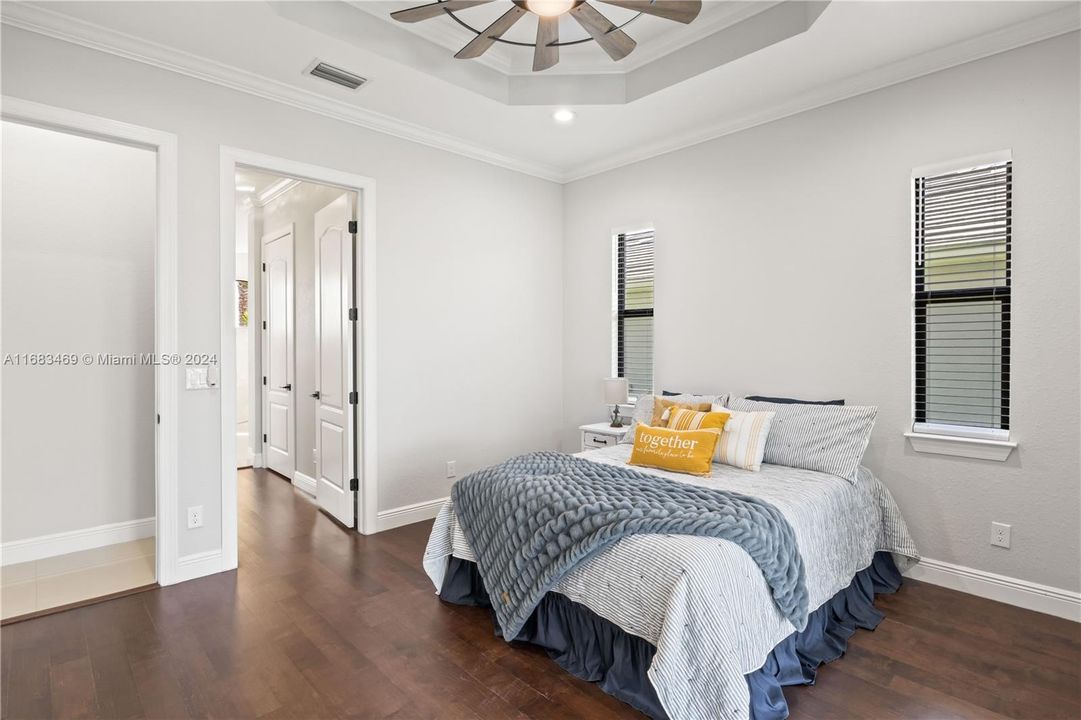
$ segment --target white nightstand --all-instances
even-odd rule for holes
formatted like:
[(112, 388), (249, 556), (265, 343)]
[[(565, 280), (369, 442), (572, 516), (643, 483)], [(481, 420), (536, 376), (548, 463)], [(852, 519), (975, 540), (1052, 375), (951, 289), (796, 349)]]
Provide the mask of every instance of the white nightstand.
[(630, 422), (619, 428), (612, 428), (608, 422), (593, 423), (578, 427), (581, 432), (581, 447), (583, 451), (590, 449), (605, 447), (617, 444), (630, 429)]

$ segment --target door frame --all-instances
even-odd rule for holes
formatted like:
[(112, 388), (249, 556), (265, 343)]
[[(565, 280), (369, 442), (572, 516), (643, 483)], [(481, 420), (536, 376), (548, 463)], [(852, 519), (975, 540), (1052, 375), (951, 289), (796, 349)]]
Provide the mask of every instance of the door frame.
[[(177, 259), (178, 185), (177, 135), (97, 116), (4, 95), (0, 100), (0, 116), (8, 121), (150, 150), (156, 153), (157, 196), (155, 246), (155, 333), (154, 351), (157, 357), (172, 356), (179, 352), (177, 314), (178, 267)], [(155, 367), (155, 405), (160, 420), (155, 426), (155, 572), (157, 584), (164, 586), (178, 581), (179, 539), (178, 453), (179, 439), (178, 395), (180, 376), (177, 365), (158, 363)]]
[[(357, 193), (359, 218), (358, 250), (353, 262), (359, 262), (358, 277), (359, 330), (354, 355), (361, 363), (359, 377), (360, 411), (356, 431), (361, 436), (356, 450), (360, 455), (358, 531), (365, 534), (376, 533), (378, 480), (377, 475), (376, 398), (376, 183), (372, 178), (340, 170), (223, 145), (220, 154), (221, 339), (223, 371), (221, 375), (222, 400), (221, 455), (222, 494), (222, 536), (223, 570), (237, 567), (237, 470), (235, 466), (236, 368), (232, 297), (235, 272), (236, 209), (235, 194), (235, 173), (239, 165), (289, 177), (337, 187)], [(249, 343), (249, 353), (260, 344)]]

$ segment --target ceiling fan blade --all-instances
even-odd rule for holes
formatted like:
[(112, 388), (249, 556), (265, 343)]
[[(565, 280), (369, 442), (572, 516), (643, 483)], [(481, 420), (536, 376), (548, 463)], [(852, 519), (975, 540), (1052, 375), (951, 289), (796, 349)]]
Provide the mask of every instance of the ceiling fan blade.
[(612, 59), (617, 61), (627, 56), (636, 46), (635, 41), (627, 35), (587, 2), (583, 2), (567, 12), (593, 37), (593, 38)]
[(552, 67), (559, 62), (559, 47), (553, 44), (558, 41), (559, 18), (539, 16), (533, 65), (533, 71), (541, 71)]
[(433, 18), (443, 15), (445, 11), (454, 11), (488, 3), (492, 0), (447, 0), (443, 2), (436, 2), (402, 10), (391, 13), (390, 16), (397, 21), (411, 23)]
[(528, 11), (515, 4), (511, 9), (501, 16), (458, 52), (454, 57), (460, 59), (467, 59), (479, 57), (520, 18)]
[(691, 23), (700, 13), (702, 6), (701, 0), (599, 0), (602, 2), (630, 10), (686, 24)]

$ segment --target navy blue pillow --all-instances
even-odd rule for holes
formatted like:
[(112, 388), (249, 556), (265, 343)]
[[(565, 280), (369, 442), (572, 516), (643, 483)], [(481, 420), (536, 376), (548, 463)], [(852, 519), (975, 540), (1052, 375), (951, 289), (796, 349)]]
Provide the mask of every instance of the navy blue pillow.
[(667, 390), (662, 390), (662, 396), (671, 396), (682, 395), (686, 393), (669, 391)]
[(844, 399), (824, 401), (809, 401), (791, 398), (760, 396), (746, 396), (744, 399), (756, 401), (777, 403), (778, 404), (798, 404), (821, 405), (842, 406), (846, 403)]

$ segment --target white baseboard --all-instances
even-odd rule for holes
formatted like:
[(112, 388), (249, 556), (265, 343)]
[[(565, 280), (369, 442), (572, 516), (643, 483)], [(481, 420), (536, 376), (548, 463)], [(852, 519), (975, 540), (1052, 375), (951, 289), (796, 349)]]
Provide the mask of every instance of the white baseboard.
[(316, 493), (316, 488), (317, 484), (315, 479), (299, 471), (294, 471), (292, 482), (294, 486), (308, 494), (314, 496)]
[(904, 574), (909, 577), (981, 597), (1075, 621), (1081, 623), (1081, 593), (1075, 592), (936, 560), (924, 558)]
[(446, 497), (377, 512), (376, 533), (402, 526), (435, 518), (441, 507), (448, 499)]
[(146, 518), (109, 524), (78, 530), (42, 536), (4, 543), (0, 548), (0, 564), (7, 565), (37, 560), (155, 536), (155, 517)]
[(221, 549), (214, 550), (182, 556), (177, 561), (175, 582), (182, 582), (217, 573), (222, 571), (223, 561)]

